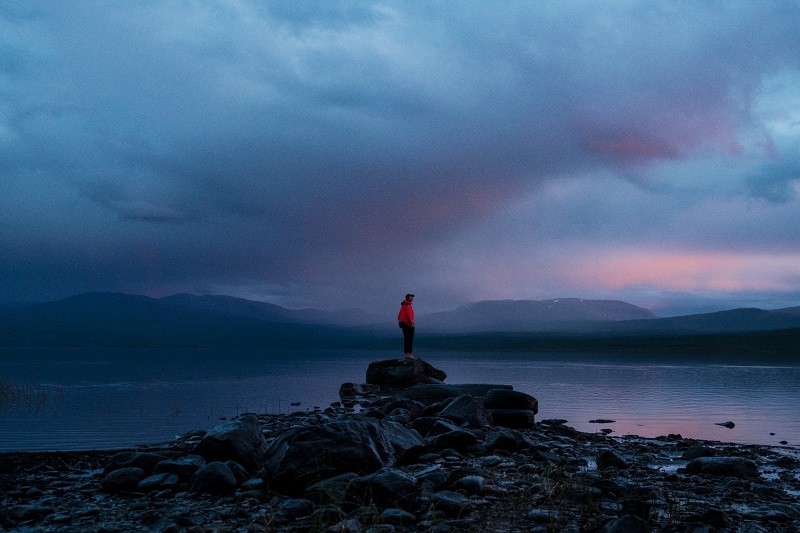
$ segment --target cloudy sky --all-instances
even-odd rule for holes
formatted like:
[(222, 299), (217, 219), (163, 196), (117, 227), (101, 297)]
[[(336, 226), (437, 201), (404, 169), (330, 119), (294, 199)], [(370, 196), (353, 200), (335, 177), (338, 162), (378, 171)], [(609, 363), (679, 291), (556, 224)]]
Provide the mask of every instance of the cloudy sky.
[(161, 296), (181, 292), (234, 295), (294, 307), (395, 309), (405, 292), (416, 292), (418, 314), (481, 299), (615, 298), (643, 306), (663, 315), (747, 306), (770, 308), (800, 305), (800, 3), (793, 1), (605, 1), (469, 2), (178, 0), (11, 0), (0, 5), (0, 303), (48, 300), (94, 289)]

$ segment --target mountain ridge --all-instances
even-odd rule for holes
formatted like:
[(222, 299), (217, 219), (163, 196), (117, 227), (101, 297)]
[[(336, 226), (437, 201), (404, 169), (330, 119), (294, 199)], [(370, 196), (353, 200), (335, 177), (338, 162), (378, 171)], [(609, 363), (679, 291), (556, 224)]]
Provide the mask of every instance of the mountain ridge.
[(586, 329), (580, 325), (593, 322), (616, 321), (638, 319), (642, 320), (655, 319), (655, 315), (650, 311), (626, 302), (615, 300), (595, 300), (575, 298), (561, 298), (544, 300), (486, 300), (462, 305), (453, 310), (425, 315), (427, 325), (431, 330), (440, 332), (471, 331), (521, 331)]
[[(371, 315), (359, 310), (326, 311), (314, 309), (292, 310), (273, 304), (229, 296), (177, 294), (161, 298), (115, 292), (90, 292), (0, 312), (0, 346), (264, 346), (374, 346), (397, 336), (393, 320), (377, 322)], [(800, 306), (771, 310), (744, 308), (674, 317), (658, 318), (649, 310), (618, 300), (591, 300), (575, 298), (545, 300), (488, 300), (464, 305), (450, 311), (418, 315), (418, 330), (428, 338), (453, 335), (491, 335), (495, 333), (522, 333), (530, 335), (558, 335), (562, 338), (599, 338), (667, 337), (715, 334), (736, 334), (794, 329), (800, 328)]]

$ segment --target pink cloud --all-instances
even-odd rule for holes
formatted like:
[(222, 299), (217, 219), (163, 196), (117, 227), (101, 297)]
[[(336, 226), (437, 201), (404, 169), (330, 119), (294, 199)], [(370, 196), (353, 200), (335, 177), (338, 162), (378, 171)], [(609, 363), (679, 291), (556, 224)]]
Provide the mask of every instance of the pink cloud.
[(688, 156), (699, 151), (711, 150), (730, 155), (740, 155), (743, 151), (738, 124), (742, 120), (736, 116), (736, 111), (718, 102), (680, 94), (671, 94), (661, 101), (639, 103), (607, 116), (598, 115), (576, 120), (573, 127), (588, 154), (609, 158), (618, 163), (641, 163), (657, 159), (674, 159)]
[(668, 252), (625, 251), (611, 255), (605, 254), (588, 262), (585, 266), (578, 269), (575, 274), (587, 284), (613, 291), (631, 287), (651, 286), (664, 290), (687, 291), (704, 291), (782, 290), (793, 289), (787, 281), (800, 272), (800, 254), (773, 255), (741, 253), (701, 252)]

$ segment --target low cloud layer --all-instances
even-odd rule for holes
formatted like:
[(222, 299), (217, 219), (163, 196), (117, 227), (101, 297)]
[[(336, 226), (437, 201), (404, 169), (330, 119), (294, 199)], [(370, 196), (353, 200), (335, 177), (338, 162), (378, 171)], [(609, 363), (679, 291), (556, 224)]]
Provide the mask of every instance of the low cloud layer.
[(115, 290), (160, 295), (182, 292), (234, 294), (294, 307), (393, 309), (399, 295), (415, 291), (419, 308), (444, 309), (468, 300), (502, 298), (602, 297), (628, 300), (665, 314), (745, 305), (800, 306), (800, 80), (800, 6), (784, 2), (583, 2), (422, 4), (418, 3), (208, 1), (140, 2), (122, 6), (98, 2), (13, 2), (0, 8), (0, 302), (50, 299), (87, 290)]

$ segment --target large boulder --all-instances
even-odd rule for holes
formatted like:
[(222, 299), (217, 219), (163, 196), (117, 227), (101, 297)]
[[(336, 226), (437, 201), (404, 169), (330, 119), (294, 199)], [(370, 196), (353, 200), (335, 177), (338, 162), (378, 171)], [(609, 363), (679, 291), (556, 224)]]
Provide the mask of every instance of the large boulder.
[(686, 466), (686, 471), (691, 474), (699, 474), (715, 476), (722, 476), (735, 477), (743, 479), (759, 477), (758, 467), (754, 462), (748, 459), (736, 457), (700, 457), (689, 462)]
[(149, 452), (129, 451), (125, 452), (119, 452), (113, 455), (104, 469), (104, 473), (107, 474), (113, 471), (124, 468), (139, 468), (147, 475), (151, 474), (158, 463), (169, 458), (161, 454)]
[(383, 390), (405, 388), (422, 383), (442, 383), (447, 377), (445, 372), (435, 368), (421, 359), (398, 358), (386, 360), (374, 361), (369, 364), (366, 375), (366, 384), (379, 385)]
[(484, 406), (488, 409), (516, 409), (531, 410), (534, 414), (538, 413), (538, 402), (536, 398), (523, 392), (505, 389), (493, 389), (488, 391), (484, 397)]
[(292, 495), (300, 495), (310, 484), (342, 474), (352, 472), (362, 475), (374, 472), (387, 465), (393, 464), (395, 459), (393, 446), (376, 419), (340, 420), (317, 425), (301, 427), (290, 430), (271, 443), (264, 456), (266, 478), (271, 488)]
[(469, 394), (477, 399), (482, 398), (491, 390), (510, 390), (513, 388), (509, 385), (487, 384), (460, 384), (454, 385), (439, 383), (433, 383), (431, 384), (418, 384), (407, 388), (398, 392), (401, 396), (415, 400), (429, 406), (446, 399), (457, 397), (465, 394)]
[(405, 464), (416, 461), (425, 450), (425, 443), (417, 430), (408, 428), (397, 422), (389, 420), (381, 420), (379, 424), (391, 446), (392, 446), (397, 464)]
[(340, 506), (345, 501), (347, 490), (351, 482), (359, 476), (353, 472), (341, 474), (328, 479), (317, 482), (310, 485), (305, 489), (304, 497), (309, 500), (320, 505), (324, 505), (331, 504)]
[(116, 469), (104, 476), (101, 482), (103, 490), (107, 492), (114, 493), (134, 491), (140, 481), (142, 481), (146, 476), (145, 472), (140, 467), (125, 467)]
[(220, 461), (233, 460), (249, 470), (255, 470), (260, 466), (261, 459), (267, 447), (258, 418), (252, 414), (245, 414), (238, 419), (217, 426), (208, 431), (195, 448), (194, 453), (202, 456), (208, 461)]
[(478, 437), (473, 433), (465, 429), (458, 429), (438, 435), (427, 437), (425, 440), (432, 450), (443, 450), (449, 448), (457, 450), (463, 450), (478, 444)]
[(190, 492), (205, 493), (219, 495), (223, 495), (232, 494), (237, 488), (237, 480), (234, 474), (226, 464), (221, 462), (210, 462), (195, 472), (190, 481)]
[(492, 425), (489, 418), (486, 410), (480, 402), (470, 395), (464, 394), (454, 399), (440, 412), (439, 416), (461, 425), (466, 425), (472, 427), (487, 427)]
[(440, 435), (440, 434), (459, 429), (460, 426), (446, 419), (437, 417), (422, 417), (412, 421), (412, 427), (420, 433), (423, 437)]
[(527, 409), (487, 409), (488, 414), (491, 418), (493, 425), (508, 428), (516, 429), (535, 428), (535, 413)]
[(484, 398), (484, 404), (494, 424), (502, 427), (518, 429), (531, 428), (535, 427), (535, 416), (538, 411), (538, 401), (532, 395), (517, 391), (505, 389), (494, 389), (487, 392)]

